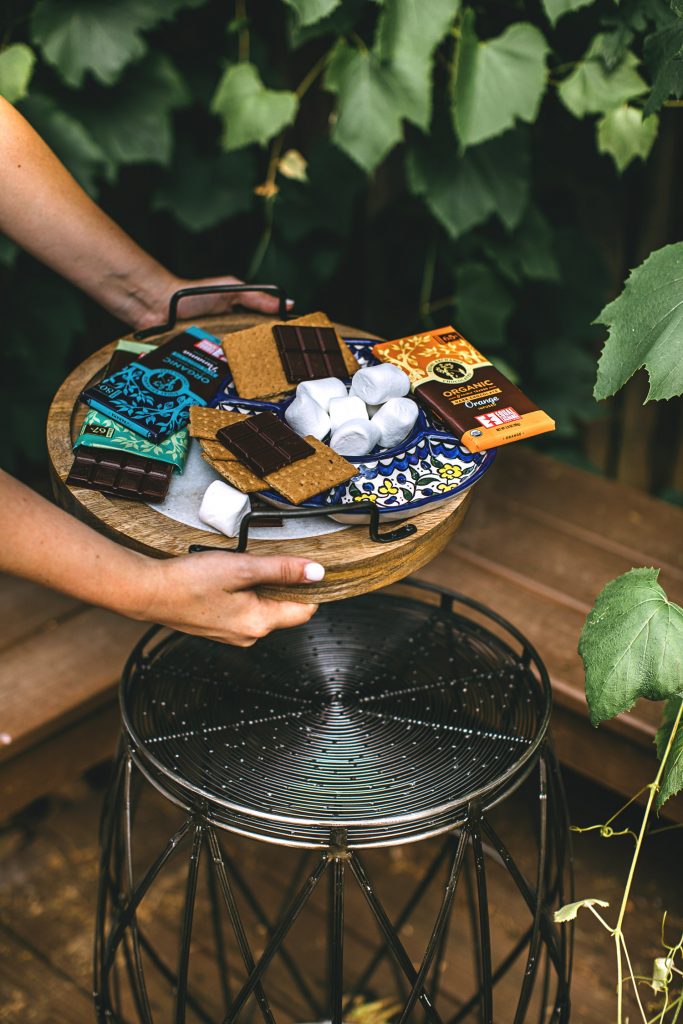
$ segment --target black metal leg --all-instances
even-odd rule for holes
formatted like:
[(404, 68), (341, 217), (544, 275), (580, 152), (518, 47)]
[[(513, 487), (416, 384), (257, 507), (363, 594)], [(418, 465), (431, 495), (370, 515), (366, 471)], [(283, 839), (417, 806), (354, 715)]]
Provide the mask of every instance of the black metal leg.
[[(255, 962), (234, 897), (226, 870), (218, 837), (213, 829), (209, 827), (208, 834), (209, 844), (213, 865), (221, 892), (224, 899), (246, 970), (250, 976), (255, 968)], [(255, 988), (255, 995), (266, 1024), (274, 1024), (274, 1019), (267, 998), (259, 981)], [(230, 1012), (228, 1006), (225, 1013)]]
[(222, 1024), (233, 1024), (243, 1006), (260, 980), (264, 972), (279, 949), (287, 933), (308, 901), (328, 865), (327, 855), (325, 855), (308, 878), (288, 909), (286, 914), (280, 922), (260, 958), (236, 997), (228, 1014), (223, 1019)]
[(490, 932), (489, 928), (486, 867), (481, 841), (480, 825), (481, 821), (479, 811), (475, 810), (472, 825), (472, 847), (475, 869), (477, 888), (479, 912), (479, 934), (481, 953), (481, 1008), (482, 1024), (493, 1024), (493, 993)]
[(344, 870), (345, 862), (342, 857), (336, 857), (332, 862), (330, 870), (331, 889), (329, 963), (330, 987), (330, 1014), (331, 1024), (342, 1024), (343, 978), (344, 926)]
[(405, 1024), (419, 996), (436, 952), (439, 946), (447, 923), (460, 874), (469, 838), (467, 832), (463, 830), (453, 856), (445, 892), (442, 902), (420, 969), (414, 982), (413, 987), (400, 1020), (400, 1024)]
[[(406, 951), (394, 927), (391, 923), (364, 869), (360, 860), (355, 852), (351, 852), (349, 863), (364, 896), (397, 962), (410, 982), (414, 987), (418, 976)], [(444, 1024), (436, 1011), (428, 994), (423, 988), (418, 988), (418, 997), (430, 1020), (438, 1024)]]
[(200, 858), (204, 835), (204, 829), (202, 823), (196, 823), (195, 827), (187, 879), (185, 904), (181, 931), (175, 1020), (176, 1024), (185, 1024), (187, 1001), (187, 988), (190, 948)]
[(219, 977), (219, 982), (223, 999), (224, 1012), (228, 1011), (231, 1000), (231, 989), (228, 959), (219, 906), (219, 895), (216, 880), (215, 868), (213, 857), (209, 855), (206, 871), (211, 918)]

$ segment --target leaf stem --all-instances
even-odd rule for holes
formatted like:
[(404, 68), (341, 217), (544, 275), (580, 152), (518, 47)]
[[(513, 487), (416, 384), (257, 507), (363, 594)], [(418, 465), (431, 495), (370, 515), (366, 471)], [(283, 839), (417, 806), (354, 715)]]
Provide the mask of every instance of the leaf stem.
[[(673, 726), (654, 781), (648, 785), (649, 793), (626, 883), (620, 907), (616, 925), (613, 932), (616, 947), (618, 984), (617, 993), (617, 1024), (623, 1024), (623, 977), (622, 948), (625, 944), (622, 927), (632, 886), (636, 868), (656, 794), (659, 790), (665, 766), (673, 745), (674, 740), (683, 715), (683, 701), (681, 701)], [(647, 1018), (643, 1015), (643, 1019), (647, 1022)]]
[(327, 51), (314, 63), (294, 91), (298, 99), (301, 100), (305, 94), (322, 72), (333, 54), (334, 46)]
[(248, 62), (250, 58), (250, 36), (248, 26), (248, 21), (246, 5), (246, 0), (235, 0), (235, 17), (242, 25), (239, 30), (238, 39), (238, 58), (240, 62)]

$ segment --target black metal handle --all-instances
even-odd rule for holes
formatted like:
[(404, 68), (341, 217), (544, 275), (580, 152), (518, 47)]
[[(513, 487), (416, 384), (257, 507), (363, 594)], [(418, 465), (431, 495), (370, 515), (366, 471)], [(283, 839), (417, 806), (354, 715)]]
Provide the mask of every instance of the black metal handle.
[[(351, 508), (346, 504), (338, 504), (317, 508), (293, 509), (283, 510), (277, 509), (276, 513), (284, 519), (301, 518), (317, 518), (340, 512), (353, 514), (370, 513), (369, 533), (370, 539), (375, 542), (384, 543), (396, 541), (412, 535), (417, 532), (417, 527), (410, 522), (397, 528), (383, 533), (379, 533), (380, 512), (371, 501), (357, 503)], [(254, 510), (245, 515), (240, 525), (237, 547), (231, 549), (211, 545), (195, 544), (190, 545), (188, 551), (192, 553), (207, 551), (226, 551), (234, 553), (241, 553), (247, 550), (249, 528), (252, 522), (272, 517), (273, 512), (266, 510)]]
[(278, 317), (283, 320), (287, 319), (286, 292), (278, 285), (263, 284), (215, 284), (213, 285), (200, 285), (183, 288), (175, 292), (170, 298), (168, 319), (167, 323), (138, 331), (134, 335), (135, 340), (142, 340), (172, 330), (177, 322), (177, 308), (180, 301), (185, 297), (199, 295), (226, 293), (259, 292), (274, 295), (279, 299)]

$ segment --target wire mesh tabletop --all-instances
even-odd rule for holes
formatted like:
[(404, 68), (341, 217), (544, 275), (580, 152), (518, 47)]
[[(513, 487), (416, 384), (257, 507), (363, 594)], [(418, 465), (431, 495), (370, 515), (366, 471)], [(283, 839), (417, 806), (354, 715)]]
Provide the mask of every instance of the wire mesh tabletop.
[(135, 761), (150, 780), (184, 807), (200, 804), (214, 824), (270, 841), (302, 846), (328, 844), (331, 828), (344, 828), (349, 846), (387, 845), (434, 834), (459, 824), (473, 798), (488, 806), (522, 778), (547, 729), (550, 699), (545, 671), (527, 642), (506, 623), (468, 600), (440, 592), (436, 607), (431, 589), (411, 587), (411, 597), (383, 593), (323, 606), (308, 624), (263, 639), (251, 649), (239, 649), (177, 634), (143, 641), (129, 662), (121, 690), (123, 718)]

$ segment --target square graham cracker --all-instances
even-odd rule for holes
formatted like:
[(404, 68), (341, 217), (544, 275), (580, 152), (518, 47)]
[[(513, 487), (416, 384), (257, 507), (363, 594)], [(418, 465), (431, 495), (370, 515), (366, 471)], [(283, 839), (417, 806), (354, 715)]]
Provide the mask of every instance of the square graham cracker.
[[(226, 458), (211, 457), (215, 449), (211, 442), (201, 441), (204, 457), (222, 477), (245, 494), (270, 488), (275, 490), (287, 500), (296, 505), (353, 477), (356, 473), (356, 467), (334, 452), (327, 445), (308, 435), (305, 440), (315, 448), (314, 454), (282, 468), (261, 479), (239, 463)], [(224, 449), (226, 456), (231, 454)]]
[(210, 408), (203, 406), (191, 406), (190, 411), (189, 432), (191, 437), (215, 441), (217, 431), (223, 427), (247, 418), (245, 414), (232, 411)]
[[(222, 343), (239, 397), (248, 399), (272, 397), (293, 391), (297, 386), (287, 380), (272, 329), (278, 322), (292, 325), (328, 327), (335, 328), (325, 313), (317, 312), (291, 320), (270, 322), (223, 336)], [(350, 377), (359, 369), (359, 364), (346, 345), (338, 338), (343, 359)]]

